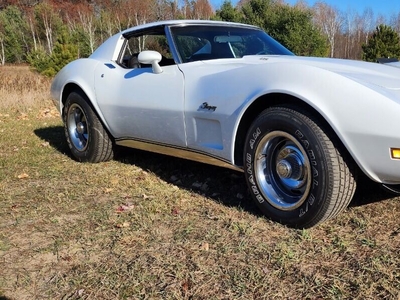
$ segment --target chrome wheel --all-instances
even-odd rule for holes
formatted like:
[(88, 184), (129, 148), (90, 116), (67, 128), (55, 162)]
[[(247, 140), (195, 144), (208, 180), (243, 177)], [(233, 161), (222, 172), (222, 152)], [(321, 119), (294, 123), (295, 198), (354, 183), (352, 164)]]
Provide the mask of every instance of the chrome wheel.
[(285, 132), (279, 131), (272, 131), (264, 136), (259, 142), (255, 152), (255, 159), (254, 163), (255, 177), (261, 193), (266, 200), (274, 207), (281, 210), (286, 211), (294, 210), (301, 206), (308, 197), (312, 182), (311, 177), (311, 173), (310, 162), (305, 150), (295, 137)]
[(73, 145), (78, 151), (85, 151), (88, 145), (89, 133), (87, 121), (87, 117), (83, 109), (79, 105), (75, 103), (70, 106), (68, 110), (67, 117), (67, 129), (69, 133), (70, 138)]
[(288, 107), (275, 106), (266, 109), (254, 120), (248, 130), (245, 142), (243, 156), (245, 176), (251, 194), (253, 199), (264, 214), (271, 219), (296, 228), (309, 228), (335, 216), (348, 206), (353, 196), (356, 186), (352, 161), (347, 157), (341, 156), (346, 154), (336, 137), (326, 134), (331, 132), (325, 124), (312, 114), (294, 106)]
[(64, 125), (64, 129), (68, 145), (74, 158), (82, 162), (91, 162), (93, 163), (107, 161), (113, 158), (113, 144), (112, 137), (106, 130), (90, 104), (90, 101), (82, 91), (73, 91), (68, 96), (65, 103), (63, 117)]

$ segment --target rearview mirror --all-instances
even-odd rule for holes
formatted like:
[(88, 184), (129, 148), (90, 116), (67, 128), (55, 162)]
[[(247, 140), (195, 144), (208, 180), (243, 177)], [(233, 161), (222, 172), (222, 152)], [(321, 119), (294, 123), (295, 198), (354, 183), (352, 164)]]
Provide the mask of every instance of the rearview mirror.
[(220, 36), (215, 36), (214, 38), (214, 42), (221, 43), (238, 43), (243, 42), (243, 40), (241, 36), (237, 36), (233, 35), (234, 36), (228, 35), (222, 35)]
[(147, 50), (139, 53), (138, 58), (139, 63), (144, 64), (150, 64), (152, 65), (152, 69), (155, 74), (159, 74), (163, 72), (162, 68), (160, 67), (159, 63), (162, 59), (162, 55), (159, 52), (155, 51)]

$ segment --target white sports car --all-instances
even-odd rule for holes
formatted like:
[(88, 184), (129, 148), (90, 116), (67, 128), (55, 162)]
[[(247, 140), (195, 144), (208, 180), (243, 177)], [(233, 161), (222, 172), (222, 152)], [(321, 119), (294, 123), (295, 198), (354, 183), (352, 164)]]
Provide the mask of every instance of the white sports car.
[(252, 196), (263, 213), (272, 219), (294, 227), (310, 227), (336, 215), (350, 203), (356, 188), (356, 173), (360, 170), (370, 178), (395, 192), (400, 191), (400, 69), (394, 66), (356, 61), (320, 58), (297, 57), (257, 27), (242, 24), (212, 21), (181, 20), (157, 22), (130, 28), (110, 38), (88, 58), (74, 61), (63, 68), (55, 78), (51, 89), (52, 97), (63, 119), (67, 141), (74, 157), (82, 162), (102, 162), (113, 158), (113, 145), (121, 145), (181, 157), (243, 171)]

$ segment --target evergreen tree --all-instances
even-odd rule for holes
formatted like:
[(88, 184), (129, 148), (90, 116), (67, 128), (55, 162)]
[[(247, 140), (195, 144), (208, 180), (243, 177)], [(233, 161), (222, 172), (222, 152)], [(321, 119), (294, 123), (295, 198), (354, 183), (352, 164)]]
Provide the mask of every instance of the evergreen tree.
[(0, 32), (0, 54), (2, 61), (12, 63), (20, 63), (24, 61), (25, 57), (26, 49), (23, 47), (26, 46), (26, 31), (27, 25), (23, 18), (22, 14), (18, 7), (14, 6), (7, 6), (6, 8), (0, 11), (0, 30), (3, 32)]
[(325, 38), (314, 25), (312, 19), (312, 12), (308, 9), (290, 6), (274, 0), (249, 0), (242, 8), (243, 17), (242, 22), (259, 26), (286, 47), (297, 55), (318, 56), (326, 56), (328, 52), (328, 46)]
[(27, 61), (33, 69), (42, 74), (45, 74), (50, 65), (51, 58), (47, 53), (45, 49), (41, 45), (35, 50), (33, 50), (28, 53), (27, 57)]
[(79, 50), (77, 45), (73, 42), (71, 38), (65, 30), (59, 36), (57, 40), (52, 53), (50, 56), (46, 54), (46, 51), (42, 48), (34, 52), (31, 52), (28, 57), (28, 62), (40, 73), (47, 76), (53, 76), (60, 70), (68, 63), (78, 58), (78, 54)]
[(81, 25), (78, 25), (71, 33), (71, 42), (73, 43), (78, 47), (79, 51), (79, 57), (87, 57), (91, 55), (92, 53), (91, 48), (88, 42), (89, 39), (87, 34), (83, 29)]
[(58, 38), (54, 48), (53, 53), (51, 56), (51, 62), (52, 62), (51, 66), (56, 74), (60, 70), (68, 63), (72, 61), (77, 59), (79, 53), (78, 47), (72, 40), (67, 32), (64, 30)]
[(240, 22), (241, 18), (241, 14), (237, 8), (233, 6), (230, 0), (225, 0), (223, 4), (222, 3), (221, 8), (216, 11), (215, 19), (230, 22)]
[(372, 35), (368, 40), (367, 43), (362, 45), (363, 55), (363, 60), (371, 62), (376, 62), (378, 58), (400, 58), (400, 40), (399, 35), (394, 29), (389, 26), (382, 24), (378, 26)]

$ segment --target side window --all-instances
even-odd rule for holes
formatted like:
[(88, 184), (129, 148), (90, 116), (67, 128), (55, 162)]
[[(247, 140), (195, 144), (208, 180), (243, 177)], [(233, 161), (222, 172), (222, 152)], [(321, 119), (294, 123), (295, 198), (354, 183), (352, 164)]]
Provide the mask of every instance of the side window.
[(132, 37), (127, 40), (124, 51), (122, 56), (122, 60), (121, 65), (126, 68), (136, 68), (151, 67), (147, 65), (140, 64), (137, 58), (140, 52), (147, 50), (151, 50), (159, 52), (162, 56), (162, 60), (160, 63), (161, 66), (171, 65), (175, 64), (166, 38), (164, 35), (145, 35), (137, 37)]

